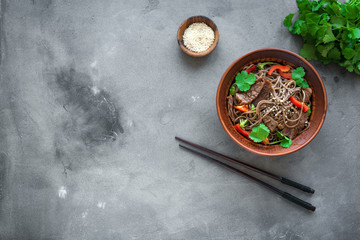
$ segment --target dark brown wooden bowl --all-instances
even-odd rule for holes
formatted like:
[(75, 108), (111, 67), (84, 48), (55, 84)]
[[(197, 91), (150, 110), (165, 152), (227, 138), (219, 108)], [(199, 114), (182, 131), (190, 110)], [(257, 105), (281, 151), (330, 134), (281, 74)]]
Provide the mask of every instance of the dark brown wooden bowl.
[[(209, 54), (214, 50), (218, 43), (219, 39), (219, 32), (217, 27), (215, 23), (210, 19), (204, 16), (194, 16), (185, 20), (180, 26), (177, 33), (177, 40), (179, 45), (183, 52), (193, 57), (201, 57), (205, 56)], [(184, 44), (183, 39), (184, 32), (191, 24), (195, 23), (199, 23), (202, 22), (206, 24), (210, 27), (211, 27), (215, 34), (215, 36), (214, 43), (206, 50), (202, 52), (194, 52), (186, 48)]]
[[(239, 145), (249, 151), (260, 155), (269, 156), (280, 156), (295, 152), (305, 146), (316, 136), (323, 124), (326, 115), (327, 107), (327, 100), (325, 88), (321, 78), (312, 65), (306, 60), (300, 56), (287, 50), (267, 48), (265, 49), (256, 50), (245, 55), (235, 61), (224, 73), (218, 87), (216, 101), (217, 111), (220, 121), (228, 135)], [(292, 145), (288, 148), (284, 148), (279, 145), (266, 146), (262, 144), (256, 143), (246, 138), (235, 129), (229, 116), (228, 115), (226, 98), (228, 95), (230, 86), (231, 86), (237, 73), (243, 69), (247, 65), (266, 61), (273, 61), (289, 65), (293, 67), (303, 67), (306, 73), (305, 78), (309, 84), (313, 91), (312, 100), (312, 112), (309, 119), (310, 127), (294, 139)]]

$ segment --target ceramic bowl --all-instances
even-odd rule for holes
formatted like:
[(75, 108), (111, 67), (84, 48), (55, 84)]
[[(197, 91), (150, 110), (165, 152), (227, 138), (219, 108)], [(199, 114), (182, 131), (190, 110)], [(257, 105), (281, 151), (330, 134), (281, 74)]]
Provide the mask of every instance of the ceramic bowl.
[[(193, 57), (202, 57), (207, 55), (211, 53), (216, 47), (218, 43), (219, 39), (219, 32), (217, 27), (215, 23), (210, 19), (204, 16), (194, 16), (185, 20), (180, 26), (177, 33), (177, 40), (179, 45), (183, 52)], [(194, 52), (186, 48), (184, 44), (183, 39), (184, 32), (191, 24), (195, 23), (199, 23), (202, 22), (206, 24), (210, 27), (211, 27), (215, 34), (215, 39), (213, 44), (206, 50), (202, 52)]]
[[(256, 154), (267, 156), (279, 156), (292, 153), (306, 146), (317, 135), (323, 124), (326, 115), (327, 107), (327, 100), (325, 88), (322, 80), (315, 68), (306, 60), (300, 56), (287, 50), (267, 48), (253, 51), (241, 57), (231, 64), (222, 76), (217, 90), (216, 103), (218, 116), (222, 125), (229, 136), (239, 145), (245, 149)], [(242, 135), (235, 129), (231, 120), (227, 112), (227, 97), (231, 86), (237, 73), (244, 67), (247, 65), (266, 61), (274, 61), (283, 64), (287, 64), (293, 67), (303, 67), (306, 73), (305, 78), (309, 84), (313, 91), (312, 98), (311, 97), (312, 104), (311, 108), (312, 112), (309, 119), (310, 127), (294, 139), (292, 145), (288, 148), (284, 148), (278, 144), (265, 146), (265, 145), (253, 142)]]

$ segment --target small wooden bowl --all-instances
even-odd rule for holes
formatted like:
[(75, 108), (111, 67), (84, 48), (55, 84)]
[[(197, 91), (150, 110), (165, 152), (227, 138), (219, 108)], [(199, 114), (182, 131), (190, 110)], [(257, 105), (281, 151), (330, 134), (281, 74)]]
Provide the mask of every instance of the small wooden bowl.
[[(321, 128), (325, 119), (327, 108), (327, 99), (324, 85), (319, 75), (312, 65), (306, 60), (300, 56), (287, 50), (267, 48), (251, 52), (237, 59), (224, 73), (218, 87), (216, 99), (217, 112), (221, 123), (229, 136), (240, 146), (249, 151), (260, 155), (269, 156), (279, 156), (292, 153), (306, 146), (317, 134)], [(278, 144), (265, 146), (265, 145), (253, 142), (242, 135), (235, 129), (231, 120), (228, 115), (227, 104), (227, 97), (231, 86), (237, 73), (244, 67), (247, 65), (267, 61), (274, 61), (285, 65), (287, 64), (293, 67), (303, 67), (306, 73), (305, 78), (309, 84), (313, 91), (311, 99), (312, 103), (310, 119), (309, 118), (310, 127), (294, 139), (292, 145), (288, 148), (284, 148)]]
[[(219, 32), (217, 27), (215, 23), (210, 19), (204, 16), (194, 16), (185, 20), (180, 26), (177, 33), (177, 40), (179, 45), (183, 52), (193, 57), (201, 57), (205, 56), (209, 54), (214, 50), (218, 43), (219, 39)], [(195, 23), (199, 23), (202, 22), (206, 24), (210, 27), (211, 27), (215, 34), (215, 38), (213, 44), (206, 50), (202, 52), (194, 52), (186, 48), (184, 44), (183, 39), (184, 32), (191, 24)]]

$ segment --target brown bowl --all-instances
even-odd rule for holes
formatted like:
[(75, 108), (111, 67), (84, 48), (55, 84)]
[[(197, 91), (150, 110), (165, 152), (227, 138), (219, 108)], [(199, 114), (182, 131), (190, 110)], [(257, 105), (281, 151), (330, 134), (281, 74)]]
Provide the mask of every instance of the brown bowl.
[[(319, 75), (312, 65), (306, 60), (300, 56), (287, 50), (267, 48), (265, 49), (256, 50), (245, 55), (235, 61), (224, 73), (218, 87), (216, 101), (217, 111), (220, 121), (228, 135), (239, 145), (249, 151), (260, 155), (269, 156), (280, 156), (295, 152), (305, 146), (316, 136), (323, 124), (326, 115), (327, 105), (327, 99), (324, 85)], [(241, 71), (242, 68), (249, 64), (253, 64), (267, 61), (273, 61), (289, 65), (293, 67), (303, 67), (306, 73), (305, 78), (309, 84), (313, 91), (312, 100), (312, 112), (309, 119), (310, 127), (294, 139), (292, 145), (288, 148), (284, 148), (279, 145), (266, 146), (262, 144), (256, 143), (246, 138), (235, 129), (227, 112), (227, 102), (226, 97), (237, 73)]]
[[(180, 47), (185, 53), (193, 57), (202, 57), (207, 55), (211, 53), (215, 48), (216, 47), (219, 40), (219, 32), (217, 27), (214, 22), (210, 19), (204, 16), (194, 16), (185, 20), (180, 26), (177, 33), (177, 40)], [(194, 52), (186, 48), (184, 44), (183, 39), (184, 32), (191, 24), (195, 23), (199, 23), (202, 22), (206, 24), (210, 27), (211, 27), (215, 34), (215, 36), (214, 43), (206, 50), (202, 52)]]

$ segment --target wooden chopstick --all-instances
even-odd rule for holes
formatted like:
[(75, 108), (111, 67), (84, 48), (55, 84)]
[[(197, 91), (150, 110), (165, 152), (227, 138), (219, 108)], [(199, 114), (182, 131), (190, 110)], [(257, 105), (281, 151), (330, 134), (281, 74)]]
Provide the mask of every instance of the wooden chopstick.
[(266, 171), (258, 168), (251, 165), (227, 156), (214, 151), (196, 144), (189, 141), (176, 136), (175, 139), (176, 139), (189, 145), (209, 153), (214, 155), (220, 158), (241, 166), (261, 174), (281, 182), (282, 183), (293, 187), (301, 190), (305, 192), (312, 193), (312, 195), (315, 191), (315, 190), (309, 187), (296, 182), (286, 178)]
[(203, 153), (202, 153), (198, 150), (193, 149), (186, 146), (182, 144), (179, 144), (179, 146), (186, 149), (199, 155), (207, 158), (214, 161), (215, 163), (220, 165), (242, 175), (255, 182), (261, 185), (266, 187), (272, 191), (276, 193), (282, 197), (306, 209), (313, 211), (315, 211), (316, 207), (311, 204), (296, 197), (271, 185), (262, 181), (262, 180), (258, 179), (247, 174), (243, 172), (224, 163), (223, 163), (216, 159)]

